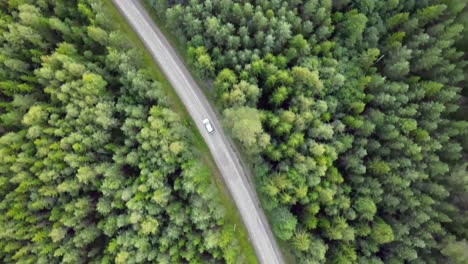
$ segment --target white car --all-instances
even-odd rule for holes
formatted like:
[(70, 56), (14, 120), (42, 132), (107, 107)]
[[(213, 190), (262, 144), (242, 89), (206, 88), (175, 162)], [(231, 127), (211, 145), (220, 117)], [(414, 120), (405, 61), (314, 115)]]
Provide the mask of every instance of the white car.
[(213, 133), (215, 131), (209, 119), (205, 119), (204, 118), (203, 123), (205, 127), (209, 134), (210, 132), (210, 134)]

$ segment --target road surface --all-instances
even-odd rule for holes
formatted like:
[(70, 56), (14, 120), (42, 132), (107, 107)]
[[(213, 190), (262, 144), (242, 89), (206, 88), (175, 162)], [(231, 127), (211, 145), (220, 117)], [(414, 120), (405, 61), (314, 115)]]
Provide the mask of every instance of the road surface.
[[(276, 243), (264, 214), (259, 205), (258, 199), (249, 179), (248, 172), (243, 168), (235, 151), (223, 132), (219, 121), (209, 103), (181, 60), (154, 23), (138, 0), (113, 0), (114, 3), (141, 39), (172, 85), (191, 116), (209, 148), (212, 155), (231, 194), (246, 228), (260, 263), (267, 264), (277, 264), (284, 263), (281, 253)], [(207, 132), (202, 122), (204, 118), (209, 118), (216, 130), (212, 135)]]

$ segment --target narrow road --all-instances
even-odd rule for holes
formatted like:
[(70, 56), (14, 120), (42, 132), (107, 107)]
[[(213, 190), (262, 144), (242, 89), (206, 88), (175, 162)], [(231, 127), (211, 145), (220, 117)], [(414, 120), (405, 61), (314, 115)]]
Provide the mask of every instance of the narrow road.
[[(246, 228), (257, 255), (259, 262), (263, 264), (277, 264), (284, 263), (281, 253), (276, 243), (265, 216), (260, 206), (254, 189), (249, 180), (248, 172), (242, 166), (236, 153), (223, 132), (219, 121), (209, 103), (179, 57), (149, 16), (138, 0), (113, 0), (114, 3), (139, 36), (172, 85), (191, 116), (209, 148), (212, 155), (231, 194)], [(216, 130), (212, 135), (207, 132), (201, 121), (206, 118), (210, 119)]]

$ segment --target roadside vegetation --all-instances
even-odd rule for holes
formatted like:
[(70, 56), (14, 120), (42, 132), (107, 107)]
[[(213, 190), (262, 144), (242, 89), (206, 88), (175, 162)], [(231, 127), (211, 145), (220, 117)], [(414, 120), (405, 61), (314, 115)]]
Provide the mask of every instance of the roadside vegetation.
[(0, 126), (0, 262), (5, 263), (244, 263), (256, 263), (255, 256), (232, 203), (225, 194), (221, 184), (213, 179), (214, 166), (203, 143), (197, 140), (197, 134), (190, 125), (190, 120), (157, 68), (142, 50), (142, 45), (110, 3), (95, 0), (63, 1), (4, 1), (0, 3)]
[(188, 62), (200, 78), (213, 81), (214, 91), (212, 95), (222, 107), (226, 125), (253, 165), (259, 194), (270, 219), (275, 235), (291, 251), (298, 263), (467, 263), (468, 235), (466, 153), (467, 123), (459, 110), (465, 81), (466, 61), (462, 49), (467, 46), (462, 39), (467, 36), (462, 24), (466, 22), (466, 4), (465, 0), (389, 1), (310, 0), (306, 1), (182, 1), (146, 0), (146, 5), (150, 6), (185, 51)]

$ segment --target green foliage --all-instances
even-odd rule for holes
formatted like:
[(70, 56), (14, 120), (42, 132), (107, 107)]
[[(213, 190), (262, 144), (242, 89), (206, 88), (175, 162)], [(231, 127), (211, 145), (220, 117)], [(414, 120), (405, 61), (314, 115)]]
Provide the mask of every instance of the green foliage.
[(372, 220), (377, 210), (376, 206), (374, 202), (371, 198), (367, 197), (361, 197), (356, 200), (354, 207), (356, 210), (358, 214), (358, 216), (368, 220)]
[(230, 108), (225, 110), (224, 113), (226, 124), (229, 127), (233, 134), (233, 137), (241, 142), (248, 152), (253, 153), (258, 152), (266, 147), (269, 143), (270, 138), (269, 135), (263, 132), (260, 113), (256, 109), (247, 107), (243, 107), (239, 108)]
[[(297, 219), (285, 208), (279, 208), (272, 211), (273, 229), (273, 231), (277, 237), (283, 240), (287, 240), (293, 237), (296, 227), (297, 223)], [(301, 245), (302, 248), (305, 245)], [(301, 241), (299, 241), (303, 243), (305, 242)]]
[[(461, 23), (466, 22), (466, 1), (265, 1), (261, 2), (211, 1), (193, 1), (170, 4), (165, 11), (168, 27), (182, 40), (194, 47), (204, 47), (214, 66), (214, 87), (219, 103), (227, 113), (227, 128), (250, 151), (248, 158), (262, 164), (267, 170), (256, 175), (264, 205), (272, 216), (273, 230), (284, 238), (299, 263), (377, 263), (434, 262), (447, 263), (449, 254), (457, 255), (456, 250), (444, 249), (448, 245), (467, 238), (466, 194), (464, 164), (466, 121), (453, 121), (452, 115), (459, 107), (461, 89), (465, 83), (466, 61), (454, 43), (464, 43)], [(275, 214), (285, 215), (290, 212), (297, 220), (295, 231), (284, 231), (284, 223), (275, 220)], [(269, 136), (268, 144), (259, 148), (258, 134)]]
[(390, 226), (381, 220), (376, 220), (372, 228), (371, 238), (377, 242), (379, 244), (383, 244), (391, 242), (394, 240), (394, 237), (392, 229)]
[(466, 263), (468, 260), (468, 245), (465, 239), (461, 241), (451, 242), (446, 245), (442, 250), (441, 252), (446, 256), (448, 256), (453, 263)]
[[(169, 29), (186, 45), (189, 62), (202, 78), (214, 78), (214, 89), (225, 116), (227, 127), (260, 167), (256, 181), (272, 221), (274, 233), (288, 245), (299, 263), (436, 263), (465, 262), (467, 227), (466, 149), (467, 123), (452, 118), (459, 107), (466, 69), (466, 59), (453, 43), (463, 43), (466, 1), (179, 1), (147, 0), (166, 21)], [(160, 263), (189, 263), (236, 262), (239, 248), (225, 222), (225, 211), (217, 202), (208, 175), (196, 159), (178, 116), (169, 110), (159, 83), (151, 79), (139, 63), (138, 53), (133, 50), (97, 1), (44, 1), (9, 1), (1, 4), (0, 93), (0, 258), (5, 263), (155, 262)]]
[[(193, 151), (193, 142), (188, 136), (186, 127), (175, 112), (170, 109), (159, 81), (154, 79), (140, 63), (140, 54), (126, 37), (100, 1), (11, 1), (0, 4), (1, 21), (0, 76), (0, 263), (238, 263), (245, 260), (237, 240), (227, 223), (227, 214), (207, 167)], [(195, 56), (208, 75), (213, 66), (204, 48), (199, 48)], [(258, 97), (258, 91), (248, 85), (243, 90), (251, 101)]]
[(355, 9), (345, 13), (341, 23), (339, 25), (338, 31), (339, 31), (343, 40), (348, 47), (352, 46), (361, 38), (366, 26), (368, 19), (365, 15), (360, 13)]
[(213, 76), (214, 72), (214, 65), (209, 54), (207, 53), (206, 48), (200, 46), (198, 47), (190, 47), (188, 50), (188, 55), (191, 61), (191, 62), (197, 70), (201, 77), (208, 78)]
[(303, 251), (308, 251), (310, 247), (311, 242), (310, 239), (309, 234), (303, 231), (298, 231), (294, 236), (293, 241), (294, 245), (298, 250)]

